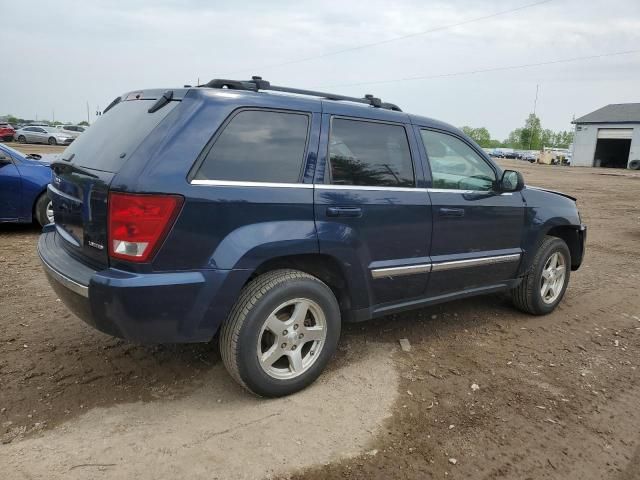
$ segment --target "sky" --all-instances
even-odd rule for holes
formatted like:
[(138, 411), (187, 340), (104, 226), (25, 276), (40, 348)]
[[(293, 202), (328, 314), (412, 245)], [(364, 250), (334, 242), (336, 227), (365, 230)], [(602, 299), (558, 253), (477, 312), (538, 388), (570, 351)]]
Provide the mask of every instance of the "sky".
[[(369, 93), (400, 106), (404, 111), (431, 117), (459, 126), (487, 127), (494, 138), (502, 140), (533, 111), (536, 85), (540, 85), (536, 111), (546, 129), (569, 130), (571, 120), (610, 103), (640, 102), (640, 0), (551, 0), (503, 15), (491, 15), (540, 2), (535, 0), (379, 0), (267, 1), (245, 0), (238, 2), (208, 0), (42, 1), (0, 0), (1, 21), (0, 44), (5, 47), (0, 70), (0, 115), (11, 114), (21, 117), (79, 122), (87, 118), (87, 101), (91, 116), (123, 92), (154, 87), (173, 87), (220, 78), (244, 79), (257, 74), (274, 84), (327, 91), (356, 97)], [(632, 50), (636, 53), (523, 68), (468, 74), (464, 72), (542, 63)], [(427, 78), (399, 81), (413, 76)]]

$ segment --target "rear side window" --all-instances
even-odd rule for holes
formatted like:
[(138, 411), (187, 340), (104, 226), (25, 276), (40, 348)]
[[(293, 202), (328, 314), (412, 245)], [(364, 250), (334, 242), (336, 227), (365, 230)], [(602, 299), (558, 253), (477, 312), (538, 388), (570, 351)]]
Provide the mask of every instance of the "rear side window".
[(309, 116), (305, 114), (277, 112), (273, 111), (245, 110), (235, 115), (221, 133), (208, 153), (194, 178), (198, 180), (217, 180), (292, 183), (299, 182), (307, 141), (309, 122)]
[(111, 172), (118, 172), (131, 154), (151, 132), (176, 106), (179, 102), (172, 101), (164, 107), (153, 113), (148, 113), (149, 107), (153, 105), (156, 100), (132, 100), (121, 102), (112, 108), (98, 119), (93, 126), (75, 140), (65, 151), (63, 159), (71, 159), (71, 163), (93, 169)]
[(416, 184), (407, 136), (403, 126), (353, 120), (338, 118), (334, 118), (332, 122), (329, 146), (330, 172), (331, 183), (337, 185), (381, 186), (400, 187), (412, 187)]

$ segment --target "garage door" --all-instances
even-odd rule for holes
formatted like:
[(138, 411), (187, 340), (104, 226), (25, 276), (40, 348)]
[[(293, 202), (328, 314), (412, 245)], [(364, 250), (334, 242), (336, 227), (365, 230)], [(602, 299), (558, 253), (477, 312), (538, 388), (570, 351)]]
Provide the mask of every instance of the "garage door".
[(632, 139), (633, 129), (631, 128), (606, 128), (604, 129), (598, 129), (598, 139)]

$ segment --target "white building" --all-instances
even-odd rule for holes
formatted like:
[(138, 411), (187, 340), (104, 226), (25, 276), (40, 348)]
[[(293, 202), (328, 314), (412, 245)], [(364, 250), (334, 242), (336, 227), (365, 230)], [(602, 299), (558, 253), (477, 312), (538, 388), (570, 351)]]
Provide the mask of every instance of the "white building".
[(628, 104), (611, 104), (577, 119), (573, 121), (575, 128), (572, 161), (572, 166), (592, 166), (599, 167), (640, 169), (640, 103), (630, 103)]

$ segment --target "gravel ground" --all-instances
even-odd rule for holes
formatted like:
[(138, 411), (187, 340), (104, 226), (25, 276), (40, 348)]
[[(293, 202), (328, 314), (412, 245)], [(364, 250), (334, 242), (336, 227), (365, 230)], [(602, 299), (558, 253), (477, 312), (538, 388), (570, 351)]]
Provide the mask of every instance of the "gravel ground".
[[(0, 225), (0, 478), (155, 478), (178, 474), (186, 478), (438, 478), (625, 479), (640, 478), (640, 371), (640, 302), (637, 291), (640, 280), (640, 175), (634, 172), (542, 166), (506, 160), (504, 164), (521, 170), (529, 184), (558, 189), (577, 196), (584, 221), (590, 226), (584, 267), (574, 273), (565, 299), (553, 314), (535, 318), (515, 311), (503, 294), (466, 300), (345, 327), (338, 356), (321, 380), (303, 393), (284, 399), (266, 401), (254, 399), (235, 386), (224, 372), (215, 345), (145, 347), (114, 339), (91, 329), (68, 312), (49, 287), (34, 252), (39, 230), (32, 226)], [(410, 339), (411, 352), (400, 351), (399, 338)]]

